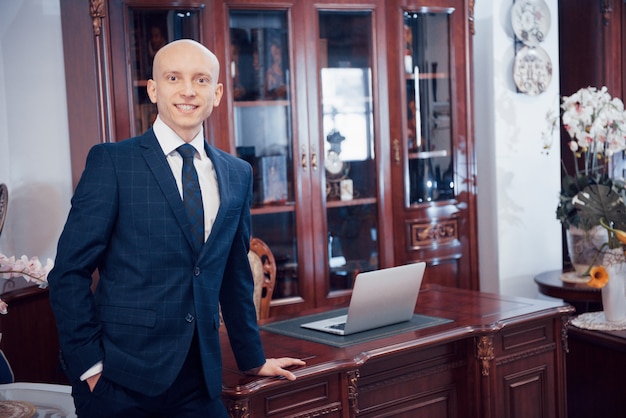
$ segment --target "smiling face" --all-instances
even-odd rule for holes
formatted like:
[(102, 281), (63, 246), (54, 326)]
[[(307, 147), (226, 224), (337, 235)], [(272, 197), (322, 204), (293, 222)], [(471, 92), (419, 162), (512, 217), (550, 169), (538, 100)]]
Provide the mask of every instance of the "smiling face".
[(155, 56), (153, 68), (153, 78), (148, 81), (147, 90), (151, 101), (157, 104), (158, 111), (160, 118), (184, 140), (189, 143), (198, 133), (204, 120), (210, 116), (214, 107), (218, 106), (223, 92), (223, 85), (217, 82), (219, 71), (219, 63), (215, 55), (202, 45), (194, 41), (186, 39), (172, 42), (161, 48)]

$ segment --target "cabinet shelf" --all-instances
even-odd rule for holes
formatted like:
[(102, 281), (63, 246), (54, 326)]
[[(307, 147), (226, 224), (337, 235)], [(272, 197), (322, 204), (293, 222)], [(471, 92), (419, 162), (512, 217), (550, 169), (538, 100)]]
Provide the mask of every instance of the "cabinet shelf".
[(255, 206), (251, 208), (251, 215), (260, 215), (281, 213), (288, 212), (293, 212), (295, 209), (295, 202), (287, 202), (281, 204), (271, 205), (267, 205)]
[(449, 155), (447, 150), (436, 150), (432, 151), (409, 152), (408, 157), (409, 160), (420, 159), (426, 159), (438, 157), (446, 157)]
[(407, 207), (407, 211), (410, 212), (413, 210), (421, 210), (429, 208), (447, 208), (451, 206), (459, 203), (457, 199), (451, 197), (451, 199), (431, 201), (417, 202), (410, 203)]
[(234, 101), (234, 107), (254, 107), (275, 106), (287, 106), (291, 103), (287, 100), (254, 100), (250, 101), (246, 100), (247, 101)]
[[(439, 72), (435, 73), (420, 73), (419, 75), (419, 79), (422, 80), (440, 79), (444, 79), (449, 78), (449, 74), (444, 72)], [(406, 74), (406, 79), (409, 80), (414, 80), (415, 78), (414, 74), (410, 73), (412, 74)]]
[(344, 201), (340, 200), (328, 200), (326, 203), (327, 208), (335, 208), (353, 206), (361, 205), (374, 204), (377, 202), (377, 199), (373, 197), (366, 198), (358, 198)]

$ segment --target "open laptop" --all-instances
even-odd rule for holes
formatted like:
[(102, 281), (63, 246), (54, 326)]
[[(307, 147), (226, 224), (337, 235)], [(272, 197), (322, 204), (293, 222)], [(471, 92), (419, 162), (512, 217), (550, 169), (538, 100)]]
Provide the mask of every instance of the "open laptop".
[(424, 262), (409, 264), (357, 274), (347, 314), (322, 320), (300, 324), (301, 327), (340, 335), (347, 335), (380, 327), (410, 320), (413, 315), (426, 266)]

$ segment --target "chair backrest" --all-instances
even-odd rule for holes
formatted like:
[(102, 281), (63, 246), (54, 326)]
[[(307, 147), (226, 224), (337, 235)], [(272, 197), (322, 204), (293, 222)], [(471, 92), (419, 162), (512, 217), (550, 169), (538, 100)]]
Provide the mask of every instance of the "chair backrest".
[(254, 301), (257, 312), (257, 319), (264, 319), (269, 317), (270, 304), (276, 280), (276, 265), (274, 257), (270, 249), (265, 242), (257, 238), (252, 238), (250, 242), (250, 249), (248, 256), (254, 279), (255, 284), (254, 289)]
[(5, 220), (8, 206), (8, 188), (3, 182), (0, 186), (0, 235), (1, 235)]

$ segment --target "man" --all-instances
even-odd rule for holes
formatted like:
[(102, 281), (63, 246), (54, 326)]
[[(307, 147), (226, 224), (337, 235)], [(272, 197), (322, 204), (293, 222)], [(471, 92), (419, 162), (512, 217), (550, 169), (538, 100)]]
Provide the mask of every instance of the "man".
[[(85, 418), (106, 417), (227, 417), (226, 411), (221, 401), (221, 357), (218, 331), (220, 304), (234, 354), (241, 369), (261, 376), (280, 376), (293, 380), (296, 376), (284, 368), (305, 364), (300, 359), (266, 359), (261, 344), (252, 297), (253, 283), (247, 258), (250, 236), (250, 207), (252, 191), (252, 173), (249, 164), (204, 143), (202, 123), (220, 102), (224, 86), (218, 82), (219, 61), (208, 49), (193, 40), (179, 40), (166, 45), (157, 52), (148, 91), (151, 101), (157, 104), (158, 117), (151, 129), (141, 136), (116, 143), (98, 144), (90, 151), (85, 168), (72, 200), (72, 207), (58, 245), (55, 267), (49, 275), (50, 299), (59, 330), (62, 364), (71, 382), (78, 415)], [(185, 187), (181, 144), (193, 145), (193, 160), (200, 186), (204, 241), (194, 247), (192, 237), (192, 217), (188, 217), (183, 199)], [(98, 268), (99, 281), (94, 294), (90, 291), (91, 275)]]

